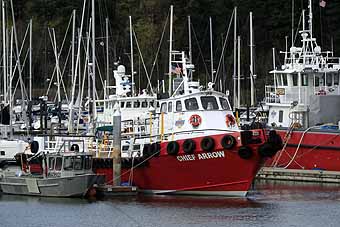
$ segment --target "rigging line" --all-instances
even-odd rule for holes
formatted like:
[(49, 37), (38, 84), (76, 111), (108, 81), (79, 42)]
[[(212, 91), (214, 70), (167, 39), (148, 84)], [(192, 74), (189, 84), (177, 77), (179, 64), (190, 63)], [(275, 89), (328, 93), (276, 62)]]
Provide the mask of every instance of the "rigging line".
[(199, 56), (201, 56), (203, 61), (203, 64), (206, 72), (206, 76), (209, 75), (209, 72), (205, 61), (204, 58), (201, 47), (200, 48), (199, 42), (197, 38), (196, 33), (194, 29), (194, 26), (191, 24), (192, 29), (196, 43), (198, 47), (199, 51)]
[(296, 30), (296, 31), (293, 44), (294, 44), (296, 40), (299, 33), (298, 29), (299, 29), (302, 19), (302, 12), (300, 15), (298, 26)]
[(235, 9), (234, 9), (229, 21), (230, 21), (229, 24), (227, 31), (227, 32), (224, 42), (222, 50), (222, 52), (219, 62), (218, 67), (216, 71), (216, 76), (214, 81), (212, 82), (215, 83), (216, 83), (217, 79), (220, 77), (219, 72), (221, 65), (224, 53), (224, 51), (226, 47), (228, 39), (231, 26), (232, 22), (233, 22), (233, 18), (235, 11)]
[(63, 69), (60, 76), (60, 79), (62, 83), (65, 95), (67, 102), (68, 104), (69, 102), (69, 101), (66, 90), (65, 85), (63, 80), (63, 76), (65, 73), (67, 64), (71, 51), (72, 47), (70, 45), (69, 50), (64, 64)]
[(170, 12), (170, 11), (169, 9), (167, 16), (166, 21), (165, 21), (161, 37), (158, 48), (156, 54), (152, 67), (150, 74), (150, 79), (151, 81), (152, 77), (156, 63), (156, 62), (158, 59), (158, 54), (159, 54), (162, 43), (162, 39), (163, 40), (166, 28), (166, 27), (168, 20)]
[[(14, 90), (13, 93), (13, 97), (10, 98), (14, 99), (16, 91), (18, 87), (20, 80), (18, 79)], [(24, 66), (26, 62), (28, 56), (29, 50), (27, 50), (24, 60), (23, 65)], [(27, 95), (27, 93), (24, 94)], [(24, 91), (25, 93), (25, 90)]]
[(131, 30), (133, 30), (133, 34), (136, 42), (137, 48), (141, 58), (143, 67), (146, 74), (146, 76), (148, 80), (148, 88), (150, 85), (151, 93), (154, 94), (155, 94), (153, 90), (149, 75), (148, 74), (144, 61), (144, 59), (140, 49), (139, 45), (134, 29)]
[[(15, 74), (18, 67), (18, 58), (20, 61), (20, 57), (22, 53), (24, 45), (24, 41), (26, 40), (29, 28), (30, 27), (27, 27), (23, 40), (23, 44), (22, 42), (21, 47), (19, 53), (19, 57), (18, 57), (16, 52), (14, 50), (14, 55), (16, 58), (17, 59), (14, 69), (12, 73), (13, 73), (12, 80), (14, 79)], [(26, 96), (27, 94), (27, 93), (25, 89), (24, 88), (24, 92)], [(22, 68), (21, 73), (23, 70)], [(23, 87), (25, 88), (25, 86)]]

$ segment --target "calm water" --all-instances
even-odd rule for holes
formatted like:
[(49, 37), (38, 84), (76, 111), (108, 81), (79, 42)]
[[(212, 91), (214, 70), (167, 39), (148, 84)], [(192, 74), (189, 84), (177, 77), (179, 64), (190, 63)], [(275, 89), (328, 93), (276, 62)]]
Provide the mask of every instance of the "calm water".
[(20, 226), (31, 227), (46, 227), (53, 226), (74, 227), (79, 226), (83, 227), (90, 226), (190, 226), (275, 226), (340, 226), (340, 185), (329, 185), (293, 183), (289, 184), (281, 182), (256, 182), (255, 186), (256, 190), (250, 194), (248, 199), (205, 198), (170, 196), (141, 196), (136, 198), (112, 199), (107, 199), (100, 201), (92, 201), (80, 199), (55, 199), (1, 195), (0, 200), (0, 226), (16, 227)]

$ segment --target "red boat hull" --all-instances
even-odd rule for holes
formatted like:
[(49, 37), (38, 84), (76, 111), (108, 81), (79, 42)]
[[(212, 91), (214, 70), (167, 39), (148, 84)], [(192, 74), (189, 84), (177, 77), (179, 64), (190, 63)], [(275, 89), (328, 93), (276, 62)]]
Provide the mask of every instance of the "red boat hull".
[[(244, 159), (239, 156), (238, 151), (241, 145), (239, 132), (232, 135), (236, 138), (237, 144), (231, 149), (224, 149), (220, 142), (222, 138), (225, 134), (211, 136), (215, 142), (215, 148), (210, 152), (203, 151), (200, 147), (200, 143), (203, 137), (193, 139), (196, 145), (196, 148), (193, 154), (185, 154), (182, 148), (184, 140), (177, 141), (180, 146), (179, 151), (177, 155), (169, 155), (166, 150), (168, 142), (161, 143), (160, 154), (149, 159), (148, 164), (142, 167), (130, 168), (122, 169), (121, 183), (127, 182), (138, 187), (141, 192), (159, 194), (192, 194), (234, 196), (245, 196), (251, 185), (260, 167), (263, 160), (257, 152), (257, 147), (263, 143), (255, 144), (249, 144), (248, 146), (252, 151), (252, 156), (248, 159)], [(104, 169), (98, 169), (97, 172), (103, 173)], [(262, 131), (259, 131), (261, 137)], [(112, 180), (108, 177), (108, 181)], [(107, 170), (112, 172), (112, 169)]]
[[(340, 131), (309, 131), (303, 134), (303, 131), (293, 131), (285, 149), (278, 152), (275, 157), (266, 161), (266, 166), (271, 167), (281, 167), (289, 169), (308, 169), (306, 170), (318, 169), (332, 171), (340, 171)], [(283, 140), (284, 140), (287, 130), (276, 130)]]

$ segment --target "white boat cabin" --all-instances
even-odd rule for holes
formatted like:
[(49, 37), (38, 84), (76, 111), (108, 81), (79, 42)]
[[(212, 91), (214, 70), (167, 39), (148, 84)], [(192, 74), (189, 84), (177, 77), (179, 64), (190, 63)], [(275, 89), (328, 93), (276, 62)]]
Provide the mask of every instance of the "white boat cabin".
[(323, 52), (312, 35), (312, 11), (310, 6), (309, 21), (309, 29), (304, 28), (300, 31), (301, 37), (301, 47), (292, 46), (289, 51), (281, 52), (285, 55), (284, 62), (280, 69), (275, 69), (270, 72), (273, 77), (274, 85), (265, 87), (265, 102), (267, 107), (269, 107), (268, 124), (275, 127), (288, 127), (294, 124), (299, 127), (308, 127), (320, 124), (329, 123), (337, 124), (340, 119), (340, 110), (336, 107), (340, 105), (340, 89), (339, 85), (340, 77), (340, 58), (334, 57), (333, 52), (329, 51)]

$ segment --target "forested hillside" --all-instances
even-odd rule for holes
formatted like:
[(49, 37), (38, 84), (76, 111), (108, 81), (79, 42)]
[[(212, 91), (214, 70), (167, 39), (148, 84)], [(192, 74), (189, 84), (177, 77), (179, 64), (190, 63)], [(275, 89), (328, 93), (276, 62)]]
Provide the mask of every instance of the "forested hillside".
[[(284, 0), (188, 0), (96, 0), (96, 37), (97, 56), (100, 66), (101, 73), (105, 76), (105, 40), (100, 38), (105, 36), (105, 18), (109, 18), (110, 44), (110, 70), (114, 69), (113, 63), (119, 59), (129, 68), (129, 26), (128, 15), (132, 16), (133, 24), (139, 44), (147, 68), (150, 72), (161, 37), (164, 25), (169, 13), (169, 5), (174, 4), (174, 50), (188, 50), (188, 35), (187, 16), (190, 15), (193, 28), (193, 62), (196, 67), (195, 76), (200, 77), (201, 81), (206, 82), (211, 70), (206, 70), (205, 63), (210, 69), (209, 30), (209, 16), (212, 16), (213, 26), (214, 64), (216, 69), (221, 55), (221, 48), (223, 40), (226, 36), (229, 22), (234, 7), (238, 6), (238, 32), (242, 40), (242, 74), (249, 75), (249, 11), (253, 11), (254, 23), (256, 72), (257, 76), (257, 93), (261, 96), (264, 83), (269, 80), (268, 71), (272, 69), (272, 47), (277, 47), (277, 64), (280, 64), (279, 50), (285, 50), (285, 35), (290, 41), (292, 0)], [(54, 28), (56, 32), (58, 48), (60, 47), (73, 10), (77, 9), (77, 26), (80, 26), (81, 15), (83, 0), (13, 0), (19, 38), (23, 39), (29, 19), (33, 18), (33, 64), (35, 83), (35, 88), (46, 88), (46, 81), (51, 75), (54, 67), (55, 61), (47, 29)], [(338, 26), (340, 19), (340, 0), (328, 0), (325, 8), (319, 7), (319, 0), (313, 0), (314, 24), (314, 33), (323, 49), (331, 49), (331, 40), (333, 39), (335, 53), (340, 55), (340, 30)], [(168, 53), (169, 30), (167, 26), (153, 77), (154, 85), (157, 79), (166, 78)], [(229, 88), (233, 71), (233, 28), (231, 27), (225, 53), (224, 70), (220, 70), (219, 76)], [(307, 9), (308, 0), (294, 0), (294, 13), (295, 29), (298, 25), (302, 9)], [(135, 71), (140, 72), (142, 87), (146, 84), (137, 49), (135, 44)], [(89, 8), (87, 8), (85, 20), (87, 24), (91, 14)], [(68, 47), (62, 53), (61, 62), (65, 61)], [(6, 3), (8, 15), (8, 24), (10, 24), (10, 5)], [(65, 45), (70, 46), (70, 32)], [(70, 71), (70, 66), (66, 70)], [(245, 82), (244, 87), (248, 87)]]

